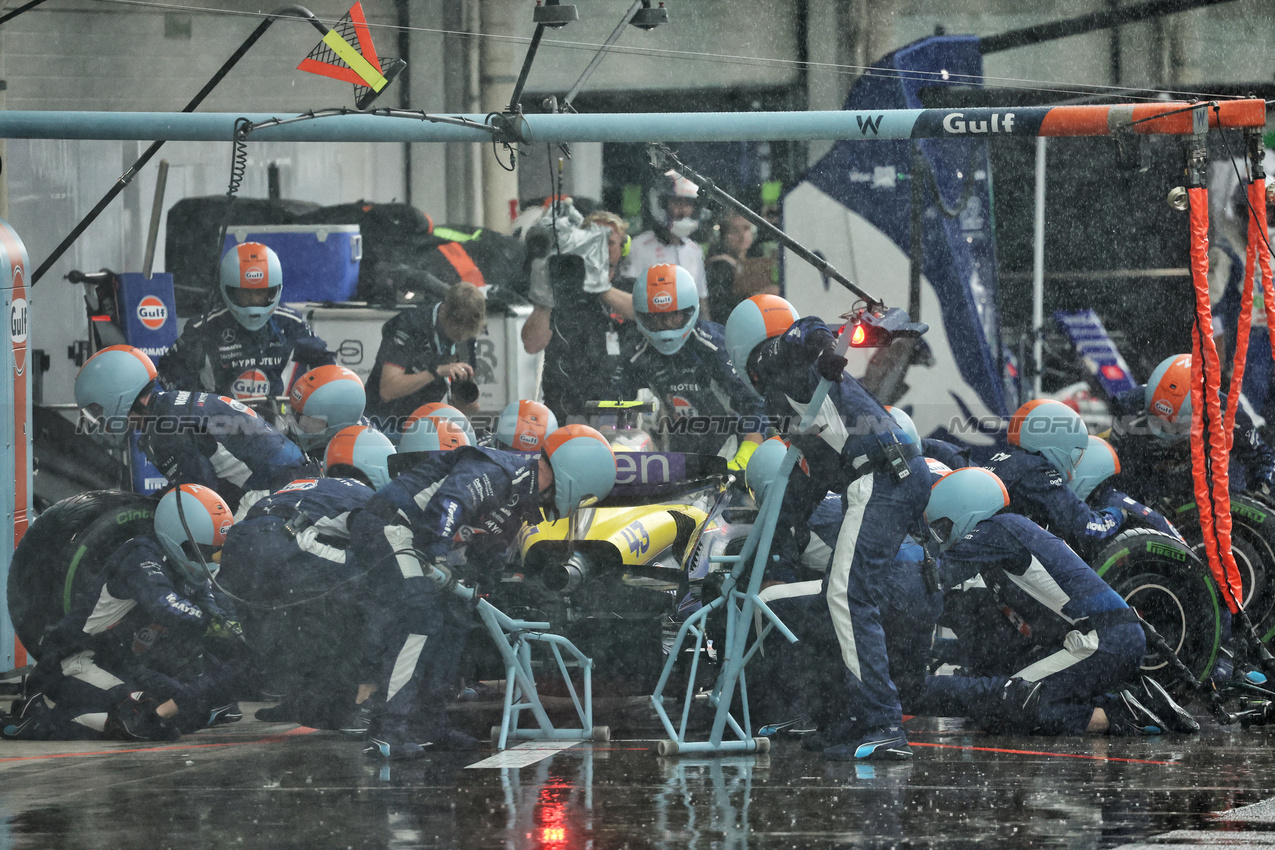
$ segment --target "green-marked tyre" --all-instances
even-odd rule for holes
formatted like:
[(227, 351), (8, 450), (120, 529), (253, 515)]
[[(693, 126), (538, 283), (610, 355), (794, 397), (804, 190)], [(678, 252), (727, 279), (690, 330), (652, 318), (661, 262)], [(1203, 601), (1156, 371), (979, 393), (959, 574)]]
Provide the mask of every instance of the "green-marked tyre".
[(83, 493), (60, 501), (42, 513), (28, 529), (16, 550), (10, 568), (7, 591), (9, 611), (18, 637), (28, 649), (34, 651), (43, 633), (63, 616), (77, 592), (89, 585), (113, 552), (127, 540), (152, 530), (155, 499), (134, 493), (106, 490)]
[[(1255, 499), (1245, 495), (1231, 495), (1232, 532), (1232, 553), (1239, 569), (1243, 596), (1242, 605), (1261, 634), (1263, 629), (1275, 624), (1275, 586), (1271, 586), (1275, 573), (1275, 510)], [(1175, 525), (1191, 545), (1199, 552), (1202, 540), (1198, 516), (1198, 506), (1193, 502), (1178, 509), (1172, 518)]]
[[(1162, 635), (1193, 675), (1202, 680), (1213, 670), (1222, 638), (1222, 602), (1207, 568), (1191, 550), (1179, 540), (1151, 529), (1130, 529), (1116, 536), (1095, 557), (1092, 564), (1097, 573)], [(1169, 668), (1166, 660), (1150, 650), (1143, 663), (1143, 671), (1169, 688), (1180, 689), (1181, 685)]]

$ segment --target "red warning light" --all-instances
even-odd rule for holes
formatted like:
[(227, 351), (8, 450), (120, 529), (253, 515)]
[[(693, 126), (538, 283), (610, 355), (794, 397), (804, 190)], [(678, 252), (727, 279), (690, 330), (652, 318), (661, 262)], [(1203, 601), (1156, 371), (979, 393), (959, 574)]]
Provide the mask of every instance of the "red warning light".
[(860, 346), (864, 344), (867, 335), (864, 326), (860, 324), (861, 325), (856, 325), (852, 333), (850, 344), (853, 346)]
[(565, 829), (561, 827), (544, 827), (542, 830), (542, 843), (547, 844), (564, 842), (566, 837)]

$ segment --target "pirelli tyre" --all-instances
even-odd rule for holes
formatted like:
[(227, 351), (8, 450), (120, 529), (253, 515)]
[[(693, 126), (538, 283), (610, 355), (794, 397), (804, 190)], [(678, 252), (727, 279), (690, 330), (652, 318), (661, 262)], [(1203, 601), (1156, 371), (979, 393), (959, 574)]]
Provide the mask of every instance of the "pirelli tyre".
[[(1130, 529), (1116, 536), (1095, 557), (1091, 564), (1100, 576), (1161, 634), (1194, 676), (1201, 680), (1211, 672), (1216, 662), (1222, 639), (1222, 601), (1207, 568), (1190, 548), (1175, 538), (1151, 529)], [(1149, 650), (1142, 669), (1167, 687), (1178, 688), (1181, 684), (1173, 674), (1164, 658)]]
[(125, 491), (101, 490), (79, 494), (60, 501), (42, 513), (28, 529), (16, 550), (10, 567), (7, 591), (8, 605), (17, 636), (28, 649), (34, 652), (44, 631), (63, 616), (77, 592), (89, 585), (115, 550), (132, 537), (152, 531), (156, 499)]
[[(1243, 596), (1241, 604), (1259, 630), (1275, 625), (1275, 586), (1271, 583), (1275, 573), (1275, 510), (1252, 497), (1245, 495), (1231, 495), (1232, 532), (1232, 552), (1239, 570)], [(1201, 552), (1202, 536), (1199, 526), (1198, 507), (1194, 502), (1178, 509), (1172, 519), (1175, 525), (1193, 547)]]

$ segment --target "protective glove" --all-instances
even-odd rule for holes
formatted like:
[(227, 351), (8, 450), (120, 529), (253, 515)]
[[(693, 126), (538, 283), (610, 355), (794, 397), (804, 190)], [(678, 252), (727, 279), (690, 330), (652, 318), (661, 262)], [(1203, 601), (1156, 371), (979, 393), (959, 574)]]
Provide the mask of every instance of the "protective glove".
[(244, 632), (241, 624), (237, 621), (220, 617), (214, 617), (211, 622), (206, 633), (207, 637), (245, 641)]
[(1131, 518), (1140, 523), (1155, 530), (1179, 540), (1183, 539), (1181, 535), (1173, 525), (1161, 514), (1151, 508), (1136, 501), (1122, 492), (1111, 489), (1106, 495), (1106, 501), (1109, 508), (1120, 510), (1127, 521)]
[(1252, 486), (1249, 488), (1251, 492), (1257, 495), (1265, 501), (1269, 503), (1273, 502), (1273, 495), (1275, 471), (1268, 471), (1268, 472), (1256, 478)]
[(815, 361), (815, 370), (821, 377), (834, 382), (839, 381), (848, 363), (848, 359), (835, 353), (832, 348), (821, 350)]
[(760, 444), (747, 440), (742, 440), (738, 449), (733, 458), (727, 464), (728, 469), (733, 472), (741, 472), (745, 470), (752, 455), (756, 451)]

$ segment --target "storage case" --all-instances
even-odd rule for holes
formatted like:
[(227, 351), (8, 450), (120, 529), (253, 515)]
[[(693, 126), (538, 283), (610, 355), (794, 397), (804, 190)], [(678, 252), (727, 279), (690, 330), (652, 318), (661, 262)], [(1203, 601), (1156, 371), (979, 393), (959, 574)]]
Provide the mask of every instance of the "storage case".
[(231, 227), (227, 231), (222, 256), (237, 244), (251, 241), (268, 245), (279, 257), (283, 275), (283, 302), (300, 302), (348, 301), (354, 298), (357, 288), (362, 252), (362, 239), (358, 225), (280, 225)]

